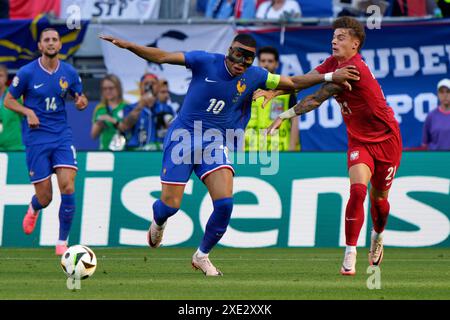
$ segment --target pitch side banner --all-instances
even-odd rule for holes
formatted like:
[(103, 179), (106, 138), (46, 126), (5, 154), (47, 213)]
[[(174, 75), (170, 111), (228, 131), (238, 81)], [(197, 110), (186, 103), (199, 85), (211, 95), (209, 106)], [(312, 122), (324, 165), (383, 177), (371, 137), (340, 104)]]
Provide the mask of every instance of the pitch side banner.
[[(423, 123), (428, 113), (436, 107), (438, 103), (436, 86), (439, 80), (450, 77), (450, 19), (444, 22), (437, 21), (400, 24), (382, 24), (380, 29), (366, 30), (366, 38), (362, 53), (366, 62), (381, 85), (389, 105), (393, 108), (397, 119), (400, 123), (404, 148), (420, 146)], [(277, 29), (261, 29), (241, 30), (241, 32), (250, 32), (256, 37), (258, 46), (275, 46), (281, 53), (281, 67), (279, 72), (284, 75), (296, 75), (306, 73), (317, 66), (330, 55), (333, 30), (329, 27), (303, 27), (288, 29), (284, 33)], [(301, 117), (300, 122), (302, 150), (321, 150), (346, 150), (347, 136), (339, 105), (332, 98), (319, 108)], [(313, 90), (307, 90), (298, 96), (303, 97)]]
[[(103, 25), (102, 33), (122, 38), (146, 46), (157, 47), (170, 52), (179, 51), (202, 50), (211, 52), (226, 53), (234, 35), (232, 26), (214, 25)], [(108, 72), (118, 75), (122, 81), (125, 98), (131, 102), (137, 101), (139, 94), (138, 86), (141, 76), (146, 72), (152, 72), (163, 78), (168, 79), (171, 96), (179, 104), (187, 91), (191, 78), (191, 71), (183, 66), (177, 66), (165, 64), (161, 65), (150, 63), (126, 50), (120, 49), (108, 42), (102, 41), (102, 49)]]
[[(345, 209), (350, 190), (347, 174), (345, 153), (282, 153), (278, 158), (270, 158), (262, 164), (237, 164), (234, 185), (234, 205), (233, 214), (227, 232), (220, 242), (222, 246), (245, 248), (268, 247), (336, 247), (345, 245)], [(76, 195), (77, 207), (69, 242), (73, 244), (81, 243), (90, 246), (146, 246), (146, 235), (152, 215), (152, 203), (160, 196), (160, 174), (162, 153), (136, 152), (111, 153), (107, 152), (78, 153), (79, 169), (76, 182)], [(385, 246), (410, 247), (450, 246), (450, 172), (447, 167), (450, 162), (450, 152), (405, 152), (390, 193), (391, 212), (385, 232)], [(0, 246), (17, 247), (53, 246), (58, 236), (58, 214), (61, 195), (54, 187), (53, 203), (41, 214), (34, 234), (26, 236), (22, 230), (22, 220), (34, 190), (28, 180), (24, 152), (0, 153)], [(163, 242), (165, 246), (198, 247), (208, 219), (213, 209), (211, 200), (203, 183), (193, 176), (186, 186), (184, 198), (179, 212), (169, 220)], [(358, 242), (359, 246), (368, 246), (371, 227), (368, 198), (365, 202), (365, 221)], [(269, 167), (278, 168), (273, 175), (264, 175)], [(53, 186), (58, 186), (54, 175)]]

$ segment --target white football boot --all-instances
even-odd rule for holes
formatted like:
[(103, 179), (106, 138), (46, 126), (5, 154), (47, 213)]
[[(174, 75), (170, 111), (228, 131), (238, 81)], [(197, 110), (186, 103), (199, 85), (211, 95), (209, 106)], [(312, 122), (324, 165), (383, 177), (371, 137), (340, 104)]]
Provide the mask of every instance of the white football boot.
[(207, 276), (222, 276), (223, 274), (222, 272), (213, 265), (209, 259), (208, 255), (201, 257), (198, 256), (197, 252), (193, 254), (192, 261), (192, 267), (195, 269), (200, 270)]

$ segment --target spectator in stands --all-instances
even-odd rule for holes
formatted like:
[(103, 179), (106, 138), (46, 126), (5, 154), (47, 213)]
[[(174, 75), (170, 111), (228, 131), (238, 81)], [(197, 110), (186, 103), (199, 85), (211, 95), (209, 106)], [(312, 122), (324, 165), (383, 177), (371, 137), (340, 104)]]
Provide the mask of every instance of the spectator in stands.
[(162, 144), (168, 128), (171, 122), (175, 116), (175, 109), (170, 99), (170, 95), (169, 90), (168, 81), (163, 78), (160, 82), (160, 86), (158, 94), (158, 101), (159, 103), (157, 107), (154, 111), (154, 115), (156, 126), (156, 138), (158, 143), (159, 142), (161, 146)]
[(422, 145), (425, 149), (432, 150), (450, 150), (450, 79), (442, 79), (437, 85), (440, 104), (436, 109), (429, 113), (424, 123), (423, 132)]
[(91, 131), (91, 137), (94, 139), (100, 138), (100, 150), (121, 150), (124, 146), (125, 140), (121, 135), (118, 129), (119, 124), (123, 117), (126, 104), (123, 98), (123, 93), (121, 81), (117, 76), (110, 74), (104, 77), (101, 81), (101, 101), (95, 108), (93, 116), (93, 125)]
[(5, 107), (3, 103), (5, 97), (8, 91), (8, 87), (6, 86), (8, 78), (8, 69), (4, 66), (0, 64), (0, 151), (11, 151), (24, 150), (24, 146), (22, 142), (21, 125), (21, 116), (17, 113)]
[(207, 4), (205, 16), (208, 18), (221, 19), (227, 19), (233, 16), (239, 19), (250, 19), (254, 18), (255, 14), (255, 0), (209, 0)]
[(124, 132), (127, 140), (126, 146), (126, 150), (162, 150), (162, 144), (164, 136), (158, 136), (162, 133), (160, 132), (163, 128), (165, 133), (169, 123), (165, 124), (166, 106), (170, 109), (171, 113), (167, 112), (173, 118), (173, 110), (165, 104), (161, 104), (158, 100), (160, 88), (160, 83), (156, 75), (149, 73), (142, 75), (140, 83), (140, 90), (141, 98), (137, 103), (127, 106), (124, 111), (125, 116), (123, 121), (119, 124), (119, 129)]
[[(363, 0), (356, 2), (357, 1), (333, 0), (333, 10), (338, 17), (345, 16), (351, 16), (358, 17), (371, 16), (373, 13), (373, 11), (367, 12), (368, 7), (375, 5), (379, 7), (381, 15), (385, 15), (389, 6), (390, 6), (390, 2), (383, 0)], [(396, 0), (390, 0), (393, 1), (398, 1)]]
[(300, 6), (298, 2), (294, 0), (270, 0), (272, 1), (267, 1), (260, 4), (257, 10), (256, 15), (256, 19), (284, 19), (299, 18), (302, 14)]
[(439, 9), (437, 5), (435, 0), (393, 0), (392, 16), (401, 16), (420, 17), (430, 15), (436, 15), (436, 9)]

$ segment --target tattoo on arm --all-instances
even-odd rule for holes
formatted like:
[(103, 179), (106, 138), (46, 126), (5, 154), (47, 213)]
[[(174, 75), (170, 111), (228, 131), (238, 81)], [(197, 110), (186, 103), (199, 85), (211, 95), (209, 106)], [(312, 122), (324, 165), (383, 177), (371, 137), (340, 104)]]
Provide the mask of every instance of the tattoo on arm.
[(344, 90), (341, 86), (334, 83), (325, 83), (319, 90), (303, 99), (295, 105), (294, 109), (297, 115), (301, 115), (313, 110), (318, 107), (326, 100), (335, 95), (340, 93)]

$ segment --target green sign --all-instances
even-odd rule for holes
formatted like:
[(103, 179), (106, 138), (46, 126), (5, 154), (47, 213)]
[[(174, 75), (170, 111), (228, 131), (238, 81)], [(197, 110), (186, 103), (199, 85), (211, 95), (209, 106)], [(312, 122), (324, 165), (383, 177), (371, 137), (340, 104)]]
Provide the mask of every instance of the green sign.
[[(335, 247), (344, 245), (344, 216), (350, 188), (347, 174), (345, 153), (281, 153), (264, 157), (255, 153), (234, 155), (235, 160), (247, 164), (235, 164), (236, 174), (234, 182), (234, 208), (230, 226), (219, 244), (230, 247)], [(159, 196), (161, 187), (159, 178), (162, 154), (157, 152), (90, 152), (77, 154), (79, 169), (76, 182), (77, 212), (70, 235), (69, 244), (80, 243), (91, 246), (146, 246), (146, 235), (152, 216), (152, 204)], [(385, 244), (389, 246), (407, 247), (450, 246), (450, 185), (450, 152), (405, 152), (390, 193), (391, 212), (385, 234)], [(58, 234), (58, 214), (60, 199), (55, 176), (53, 202), (41, 215), (34, 234), (27, 236), (22, 232), (22, 220), (34, 190), (28, 179), (24, 152), (0, 153), (0, 245), (22, 247), (50, 246), (55, 244)], [(164, 246), (199, 246), (206, 223), (212, 211), (212, 203), (204, 185), (194, 174), (186, 187), (181, 210), (169, 220), (163, 242)], [(366, 219), (357, 244), (368, 246), (371, 226), (368, 198), (366, 201)]]

